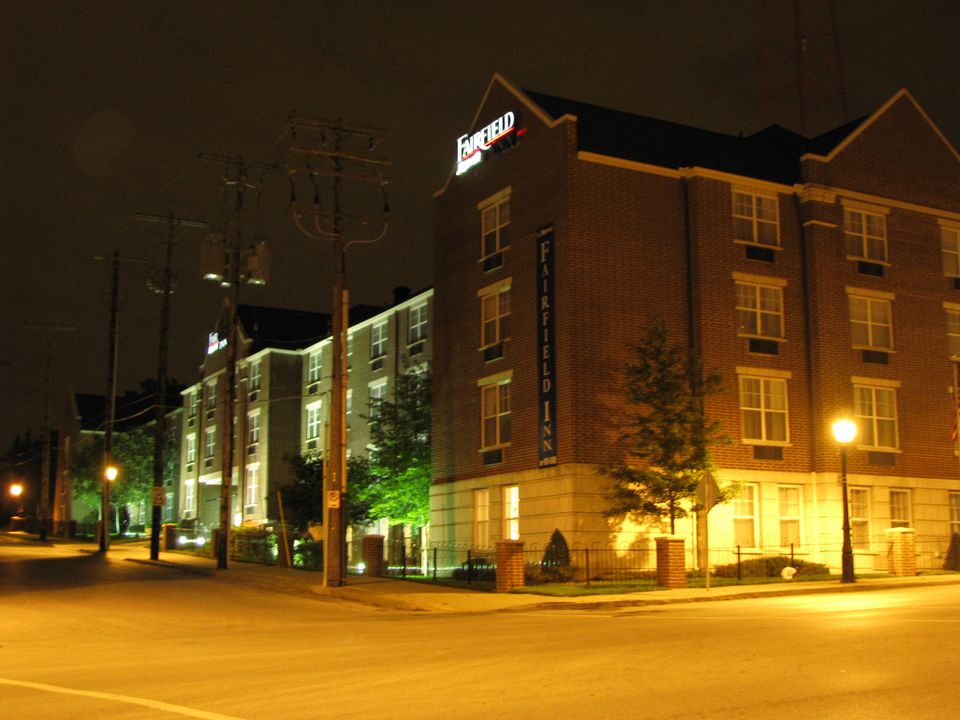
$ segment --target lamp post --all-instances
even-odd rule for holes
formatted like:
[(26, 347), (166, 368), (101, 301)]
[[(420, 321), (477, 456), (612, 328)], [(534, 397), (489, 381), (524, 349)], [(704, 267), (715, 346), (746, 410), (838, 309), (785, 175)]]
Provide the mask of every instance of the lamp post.
[(846, 454), (847, 446), (855, 439), (857, 432), (857, 425), (850, 418), (842, 418), (835, 421), (832, 426), (833, 435), (840, 446), (841, 458), (841, 470), (840, 477), (842, 497), (843, 525), (842, 566), (841, 583), (851, 583), (855, 582), (850, 520), (847, 478), (847, 458)]
[(109, 548), (109, 497), (110, 491), (109, 487), (111, 482), (115, 481), (118, 475), (118, 469), (109, 459), (104, 468), (103, 474), (102, 493), (101, 497), (102, 505), (101, 514), (100, 551), (106, 553)]
[(17, 513), (18, 515), (24, 511), (20, 505), (20, 499), (24, 489), (22, 483), (16, 482), (11, 484), (9, 488), (10, 495), (14, 498), (14, 501), (17, 505)]

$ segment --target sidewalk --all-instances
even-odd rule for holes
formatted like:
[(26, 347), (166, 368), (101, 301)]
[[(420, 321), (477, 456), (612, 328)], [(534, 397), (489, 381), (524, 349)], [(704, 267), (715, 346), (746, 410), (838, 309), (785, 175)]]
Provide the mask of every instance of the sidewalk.
[[(149, 542), (111, 543), (109, 555), (119, 560), (171, 568), (184, 572), (208, 576), (222, 582), (242, 583), (283, 593), (315, 595), (337, 600), (353, 602), (386, 610), (432, 613), (486, 613), (520, 611), (609, 609), (765, 597), (874, 591), (889, 589), (960, 584), (960, 574), (951, 574), (861, 579), (853, 584), (840, 584), (839, 579), (819, 582), (787, 582), (758, 585), (725, 586), (710, 589), (696, 588), (560, 598), (529, 594), (502, 594), (435, 585), (424, 582), (350, 575), (345, 587), (323, 588), (320, 573), (232, 561), (228, 570), (218, 572), (213, 558), (182, 552), (161, 550), (159, 561), (149, 560)], [(47, 545), (62, 547), (74, 545), (78, 552), (97, 552), (97, 546), (92, 543), (50, 538)], [(8, 538), (37, 544), (35, 537), (24, 533), (2, 533)]]

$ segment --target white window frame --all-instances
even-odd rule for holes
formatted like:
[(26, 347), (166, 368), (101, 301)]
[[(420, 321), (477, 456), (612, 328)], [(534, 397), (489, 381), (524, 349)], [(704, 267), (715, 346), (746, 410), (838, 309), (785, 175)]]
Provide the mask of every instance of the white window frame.
[[(861, 379), (854, 379), (854, 414), (858, 427), (857, 440), (859, 449), (899, 452), (899, 438), (897, 396), (898, 382)], [(894, 439), (894, 445), (880, 445), (879, 440), (881, 423), (892, 424)], [(879, 414), (878, 403), (887, 406), (893, 412), (883, 415)]]
[(473, 490), (473, 547), (476, 549), (485, 549), (490, 547), (489, 522), (490, 505), (489, 488), (483, 488)]
[[(246, 473), (244, 489), (244, 502), (243, 511), (245, 515), (251, 515), (256, 513), (259, 506), (259, 499), (257, 496), (259, 489), (259, 463), (251, 463), (246, 466)], [(249, 511), (246, 509), (252, 505), (253, 510)]]
[(195, 463), (197, 459), (197, 452), (196, 433), (190, 433), (186, 435), (185, 442), (185, 463), (190, 464)]
[(352, 411), (352, 401), (353, 389), (347, 389), (346, 394), (345, 416), (346, 422), (346, 429), (349, 430), (351, 429)]
[(198, 412), (199, 406), (199, 393), (195, 390), (190, 390), (187, 394), (187, 404), (188, 418), (195, 418)]
[(502, 493), (503, 522), (502, 537), (506, 540), (520, 540), (519, 487), (518, 485), (503, 486)]
[(871, 545), (870, 525), (871, 519), (870, 489), (866, 487), (859, 487), (849, 486), (848, 491), (848, 503), (852, 537), (854, 550), (869, 550)]
[(259, 408), (248, 413), (248, 446), (254, 446), (258, 445), (260, 438), (260, 416), (261, 414)]
[[(503, 230), (510, 222), (510, 209), (511, 187), (504, 190), (479, 203), (477, 207), (480, 213), (481, 227), (481, 237), (480, 258), (481, 262), (502, 252), (510, 247), (504, 243)], [(488, 237), (491, 241), (488, 244)]]
[(387, 394), (387, 378), (382, 378), (368, 383), (368, 421), (378, 418), (380, 411), (380, 401), (386, 400)]
[(209, 459), (214, 458), (216, 454), (216, 437), (217, 433), (215, 427), (210, 427), (205, 429), (204, 446), (205, 453), (204, 458)]
[(951, 534), (960, 534), (960, 492), (948, 492), (949, 529)]
[[(485, 379), (478, 381), (480, 388), (480, 415), (481, 451), (487, 451), (505, 447), (511, 444), (512, 433), (511, 386), (512, 377), (508, 375), (492, 381)], [(492, 432), (487, 431), (492, 428)]]
[(890, 528), (906, 527), (912, 527), (912, 499), (910, 490), (903, 488), (890, 488), (889, 495)]
[(944, 302), (943, 304), (945, 312), (948, 353), (948, 357), (960, 359), (960, 304)]
[[(733, 226), (732, 234), (735, 242), (742, 244), (756, 245), (763, 247), (780, 248), (779, 215), (779, 204), (777, 194), (748, 188), (734, 187), (731, 195)], [(766, 242), (761, 240), (762, 228), (773, 226), (774, 242)], [(738, 226), (749, 226), (749, 233), (738, 233)], [(766, 216), (772, 208), (773, 218)], [(738, 200), (738, 196), (745, 201), (741, 204)], [(747, 213), (744, 205), (750, 205)], [(741, 234), (750, 236), (740, 238)]]
[[(844, 207), (843, 221), (844, 239), (844, 249), (847, 259), (885, 265), (890, 265), (890, 260), (887, 229), (885, 212), (876, 212), (856, 207)], [(877, 222), (882, 230), (880, 234), (868, 232), (868, 218)], [(877, 242), (881, 244), (882, 250), (881, 257), (877, 257), (871, 246)], [(854, 226), (859, 219), (860, 230), (855, 230)]]
[[(740, 413), (741, 443), (750, 445), (789, 446), (790, 440), (789, 391), (787, 382), (793, 375), (788, 371), (781, 371), (756, 368), (737, 367), (738, 383), (738, 401)], [(749, 437), (746, 432), (747, 425), (746, 418), (747, 414), (758, 415), (760, 419), (760, 437)], [(769, 437), (773, 416), (783, 415), (784, 439), (775, 439)], [(759, 383), (759, 406), (745, 404), (749, 384)], [(783, 408), (774, 407), (773, 400), (775, 396), (771, 391), (773, 385), (782, 385)]]
[(196, 489), (195, 481), (193, 478), (189, 478), (184, 481), (184, 513), (186, 517), (192, 516), (195, 511)]
[(305, 436), (307, 440), (314, 440), (319, 439), (322, 423), (322, 418), (321, 414), (322, 406), (322, 402), (318, 401), (305, 406)]
[[(744, 483), (739, 496), (734, 499), (732, 511), (733, 515), (733, 531), (734, 543), (742, 548), (754, 548), (759, 547), (759, 518), (758, 514), (759, 502), (759, 483)], [(738, 529), (738, 523), (750, 522), (752, 527), (752, 538), (749, 545), (739, 542), (740, 536)], [(748, 492), (750, 496), (749, 501), (742, 496)], [(744, 512), (749, 509), (749, 514)]]
[(510, 339), (510, 296), (511, 284), (509, 280), (495, 284), (482, 289), (477, 293), (480, 301), (480, 350), (498, 345)]
[(205, 409), (209, 411), (214, 409), (215, 411), (217, 399), (217, 380), (206, 382), (205, 387), (206, 392), (205, 395)]
[[(848, 301), (851, 338), (851, 344), (854, 349), (878, 350), (891, 353), (894, 349), (894, 336), (892, 302), (894, 295), (887, 293), (879, 293), (867, 294), (848, 288)], [(855, 327), (859, 326), (865, 327), (866, 335), (866, 342), (857, 342)], [(863, 309), (862, 318), (855, 319), (855, 310), (858, 306)], [(888, 339), (885, 345), (877, 336), (882, 334), (884, 328)], [(887, 322), (882, 319), (885, 313)]]
[[(735, 304), (738, 336), (779, 341), (785, 340), (785, 327), (783, 291), (786, 282), (773, 278), (757, 279), (735, 272)], [(779, 331), (776, 335), (764, 332), (764, 318), (776, 317)], [(775, 299), (776, 308), (769, 308), (769, 299)], [(752, 323), (754, 328), (748, 327)], [(766, 301), (767, 307), (763, 307)]]
[(387, 321), (385, 320), (371, 325), (370, 342), (370, 360), (373, 361), (384, 357), (387, 353), (387, 346), (388, 334)]
[[(778, 494), (779, 532), (780, 546), (784, 549), (791, 549), (791, 537), (795, 537), (795, 541), (792, 543), (794, 551), (800, 548), (803, 534), (802, 521), (802, 486), (796, 485), (778, 485)], [(785, 524), (795, 524), (795, 531), (791, 533), (785, 533)], [(795, 499), (785, 498), (789, 493), (795, 495)]]
[(411, 306), (408, 312), (408, 346), (417, 343), (426, 339), (428, 328), (428, 303), (424, 302), (416, 305)]
[(308, 354), (307, 379), (307, 384), (312, 384), (320, 381), (322, 372), (322, 368), (321, 351), (313, 351)]
[(262, 380), (261, 362), (259, 359), (251, 362), (249, 366), (249, 390), (254, 391), (260, 389)]
[(941, 243), (941, 247), (943, 266), (944, 276), (956, 278), (960, 277), (960, 224), (952, 225), (942, 220), (940, 221)]

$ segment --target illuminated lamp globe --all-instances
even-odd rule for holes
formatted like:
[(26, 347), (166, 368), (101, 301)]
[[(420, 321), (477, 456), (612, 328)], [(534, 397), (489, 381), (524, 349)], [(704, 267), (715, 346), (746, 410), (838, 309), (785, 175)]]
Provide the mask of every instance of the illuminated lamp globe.
[(848, 444), (854, 440), (857, 434), (857, 427), (855, 422), (848, 418), (840, 418), (833, 423), (832, 430), (834, 437), (839, 444)]
[(22, 494), (23, 490), (23, 486), (19, 483), (15, 483), (10, 486), (10, 494), (14, 497), (18, 497)]
[(118, 473), (118, 467), (111, 465), (105, 468), (105, 476), (108, 481), (113, 481), (117, 479)]

